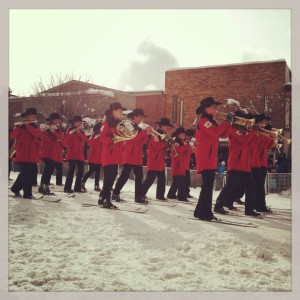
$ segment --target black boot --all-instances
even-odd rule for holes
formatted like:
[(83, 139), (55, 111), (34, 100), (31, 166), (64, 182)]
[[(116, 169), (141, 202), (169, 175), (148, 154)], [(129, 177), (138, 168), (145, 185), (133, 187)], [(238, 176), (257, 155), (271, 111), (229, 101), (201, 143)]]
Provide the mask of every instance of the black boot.
[(117, 202), (124, 202), (124, 198), (123, 200), (120, 196), (120, 194), (112, 194), (112, 200), (116, 201)]
[(116, 206), (111, 202), (109, 198), (105, 198), (103, 201), (102, 207), (104, 208), (111, 209), (115, 209), (118, 207)]
[(95, 185), (94, 187), (94, 191), (101, 192), (102, 191), (100, 187), (98, 186), (100, 185)]
[(258, 218), (262, 216), (261, 214), (253, 210), (252, 211), (246, 212), (245, 211), (245, 215), (249, 216), (258, 217)]
[(135, 202), (137, 203), (148, 204), (148, 203), (147, 199), (146, 201), (144, 197), (137, 197), (139, 198), (135, 198)]
[(82, 181), (81, 184), (81, 192), (86, 193), (87, 191), (87, 189), (85, 187), (85, 182)]
[(223, 215), (228, 214), (229, 214), (229, 212), (225, 210), (222, 206), (219, 206), (215, 205), (214, 210), (214, 212), (220, 213), (221, 214), (225, 214)]

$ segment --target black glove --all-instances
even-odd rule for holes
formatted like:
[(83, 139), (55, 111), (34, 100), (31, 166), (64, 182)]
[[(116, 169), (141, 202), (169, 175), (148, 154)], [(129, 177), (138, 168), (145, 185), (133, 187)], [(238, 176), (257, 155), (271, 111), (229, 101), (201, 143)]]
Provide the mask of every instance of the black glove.
[(260, 128), (261, 127), (257, 124), (254, 124), (252, 128), (255, 130), (259, 130)]
[(235, 114), (231, 112), (229, 112), (226, 116), (226, 121), (227, 121), (232, 124), (234, 120)]

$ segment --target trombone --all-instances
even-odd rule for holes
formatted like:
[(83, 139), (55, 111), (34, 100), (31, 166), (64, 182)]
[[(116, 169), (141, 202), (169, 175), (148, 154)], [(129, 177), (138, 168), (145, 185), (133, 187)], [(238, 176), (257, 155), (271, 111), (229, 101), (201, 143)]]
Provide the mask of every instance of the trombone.
[(19, 121), (15, 123), (14, 122), (14, 126), (21, 126), (27, 124), (33, 124), (39, 122), (37, 120), (33, 121), (29, 121), (23, 120), (25, 121)]

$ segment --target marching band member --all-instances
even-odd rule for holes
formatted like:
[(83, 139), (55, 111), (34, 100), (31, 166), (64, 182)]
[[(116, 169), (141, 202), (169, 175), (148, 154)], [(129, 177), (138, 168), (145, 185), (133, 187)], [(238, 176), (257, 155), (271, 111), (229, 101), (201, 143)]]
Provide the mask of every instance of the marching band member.
[(11, 138), (16, 140), (15, 148), (16, 152), (16, 156), (14, 161), (19, 165), (20, 169), (20, 173), (16, 180), (11, 188), (11, 190), (17, 197), (21, 197), (20, 191), (23, 189), (23, 198), (29, 199), (33, 199), (32, 191), (33, 179), (36, 165), (38, 161), (39, 157), (39, 148), (37, 142), (42, 133), (37, 124), (36, 126), (38, 111), (34, 108), (28, 108), (21, 115), (25, 120), (16, 125), (10, 135)]
[[(165, 152), (168, 147), (168, 143), (166, 140), (162, 140), (160, 136), (154, 137), (155, 136), (150, 136), (148, 147), (147, 169), (147, 173), (146, 178), (142, 185), (143, 195), (145, 198), (149, 189), (157, 176), (156, 199), (161, 200), (168, 200), (164, 197), (165, 193), (166, 184), (165, 165)], [(160, 127), (156, 131), (161, 134), (166, 134), (168, 131), (168, 127), (175, 127), (170, 123), (170, 119), (166, 118), (161, 118), (161, 121), (155, 122)]]
[[(80, 193), (85, 191), (81, 189), (81, 183), (84, 170), (84, 160), (85, 162), (84, 153), (84, 143), (88, 141), (88, 140), (84, 133), (79, 129), (82, 125), (82, 116), (75, 116), (69, 121), (71, 124), (71, 128), (67, 132), (65, 136), (64, 143), (66, 145), (67, 149), (65, 160), (69, 162), (69, 168), (66, 179), (64, 188), (64, 192), (69, 193), (76, 192)], [(74, 188), (72, 191), (72, 187), (74, 172), (77, 165), (77, 173)]]
[(138, 125), (142, 122), (144, 116), (146, 118), (142, 109), (134, 109), (133, 112), (128, 114), (128, 118), (133, 120), (135, 124), (135, 129), (139, 131), (135, 138), (125, 141), (125, 146), (122, 157), (122, 162), (123, 168), (121, 174), (116, 183), (113, 191), (112, 200), (121, 201), (120, 192), (127, 181), (129, 177), (131, 170), (133, 170), (135, 177), (135, 202), (140, 203), (145, 203), (146, 201), (143, 197), (142, 183), (143, 181), (143, 172), (142, 168), (143, 162), (142, 160), (143, 156), (143, 145), (147, 142), (149, 129), (147, 128), (142, 130)]
[(95, 172), (95, 180), (94, 191), (96, 191), (100, 192), (101, 190), (99, 186), (100, 177), (100, 173), (102, 164), (102, 144), (100, 141), (100, 129), (103, 123), (99, 122), (93, 127), (93, 132), (94, 132), (91, 136), (87, 144), (87, 145), (90, 149), (89, 150), (88, 157), (89, 171), (83, 176), (81, 188), (86, 191), (86, 189), (85, 184), (88, 178)]
[(115, 208), (115, 205), (112, 204), (110, 198), (111, 194), (111, 190), (118, 173), (118, 165), (122, 163), (123, 142), (114, 143), (114, 135), (118, 135), (117, 127), (122, 118), (122, 112), (127, 109), (122, 107), (119, 102), (111, 103), (109, 109), (105, 113), (105, 119), (102, 123), (100, 134), (100, 141), (102, 144), (102, 164), (104, 171), (104, 178), (102, 190), (100, 193), (98, 203), (100, 205), (104, 208)]
[(193, 216), (202, 220), (210, 221), (216, 218), (212, 212), (212, 199), (213, 187), (215, 176), (215, 172), (217, 168), (217, 154), (219, 142), (219, 137), (229, 129), (234, 118), (234, 114), (228, 113), (225, 121), (218, 125), (214, 118), (217, 106), (221, 104), (220, 102), (216, 102), (213, 97), (207, 97), (200, 102), (200, 106), (196, 110), (197, 115), (201, 114), (201, 117), (198, 123), (196, 133), (196, 145), (197, 149), (196, 154), (196, 167), (197, 173), (201, 173), (203, 183), (196, 208)]
[(255, 186), (253, 176), (251, 172), (250, 149), (250, 143), (254, 138), (257, 133), (257, 127), (249, 131), (241, 126), (239, 128), (233, 127), (230, 130), (228, 147), (229, 145), (228, 170), (228, 175), (225, 187), (221, 191), (217, 199), (214, 207), (214, 211), (223, 214), (229, 213), (222, 207), (231, 204), (237, 185), (244, 189), (246, 194), (245, 205), (245, 215), (257, 217), (261, 215), (254, 210), (255, 206)]
[[(172, 184), (167, 194), (167, 198), (172, 199), (177, 199), (180, 201), (189, 201), (186, 197), (186, 157), (187, 153), (190, 149), (190, 145), (185, 141), (185, 132), (184, 128), (180, 127), (181, 128), (177, 128), (174, 134), (176, 137), (174, 141), (173, 146), (171, 150), (171, 166)], [(178, 190), (178, 194), (176, 198), (177, 189)]]
[(186, 175), (185, 173), (186, 181), (186, 197), (189, 198), (193, 198), (192, 194), (191, 196), (190, 193), (190, 185), (191, 181), (190, 172), (190, 164), (191, 156), (194, 152), (195, 154), (195, 149), (194, 142), (191, 141), (195, 134), (194, 131), (195, 130), (187, 129), (185, 133), (185, 138), (187, 142), (190, 146), (189, 150), (186, 155), (185, 161)]
[(61, 120), (61, 116), (57, 113), (51, 113), (49, 117), (45, 119), (49, 123), (44, 125), (40, 127), (43, 132), (42, 141), (41, 154), (41, 158), (45, 164), (43, 173), (41, 178), (41, 182), (38, 191), (46, 195), (51, 193), (50, 188), (49, 188), (51, 176), (57, 163), (62, 162), (63, 148), (63, 141), (64, 137), (63, 132), (60, 126)]

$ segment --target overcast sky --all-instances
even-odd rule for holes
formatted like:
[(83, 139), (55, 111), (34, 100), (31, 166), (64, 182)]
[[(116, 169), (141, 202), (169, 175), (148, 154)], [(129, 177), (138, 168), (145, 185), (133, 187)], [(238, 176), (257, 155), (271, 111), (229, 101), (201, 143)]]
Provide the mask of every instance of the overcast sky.
[(76, 77), (89, 78), (92, 83), (122, 90), (143, 90), (164, 89), (164, 72), (168, 69), (228, 64), (246, 62), (285, 59), (291, 69), (291, 11), (287, 9), (227, 9), (145, 10), (120, 10), (98, 9), (74, 10), (64, 9), (50, 10), (11, 9), (9, 15), (9, 84), (14, 94), (25, 95), (31, 94), (33, 84), (41, 79), (47, 85), (51, 74), (67, 74), (74, 73)]

